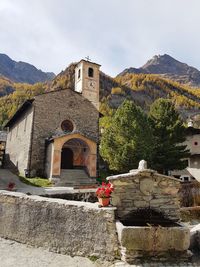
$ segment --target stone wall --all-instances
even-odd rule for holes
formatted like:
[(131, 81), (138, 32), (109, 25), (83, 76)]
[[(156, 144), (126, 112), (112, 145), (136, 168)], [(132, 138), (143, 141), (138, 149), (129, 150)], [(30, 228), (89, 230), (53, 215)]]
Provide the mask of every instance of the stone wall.
[(98, 140), (98, 122), (99, 114), (96, 108), (86, 99), (80, 94), (73, 91), (69, 89), (66, 89), (36, 96), (33, 104), (35, 108), (34, 120), (33, 139), (31, 159), (31, 169), (37, 171), (38, 175), (44, 174), (45, 162), (45, 139), (53, 135), (58, 132), (62, 132), (61, 128), (61, 124), (64, 120), (68, 119), (72, 121), (75, 127), (74, 130), (80, 132), (85, 136), (97, 142)]
[(115, 208), (98, 208), (97, 204), (56, 199), (52, 199), (35, 196), (30, 196), (20, 193), (0, 191), (0, 237), (7, 238), (38, 247), (45, 247), (57, 252), (64, 254), (85, 256), (87, 257), (92, 255), (103, 259), (113, 260), (118, 253), (118, 245), (114, 213)]
[(174, 221), (178, 221), (180, 218), (180, 211), (178, 195), (177, 193), (179, 189), (180, 185), (180, 181), (174, 178), (167, 176), (161, 175), (154, 171), (150, 170), (134, 170), (129, 173), (120, 175), (112, 176), (107, 178), (114, 186), (114, 191), (112, 194), (112, 202), (113, 206), (117, 207), (117, 214), (119, 218), (122, 218), (129, 213), (138, 209), (145, 208), (151, 208), (157, 211), (162, 213), (165, 217)]
[(22, 175), (25, 175), (24, 170), (29, 168), (29, 157), (31, 146), (31, 136), (33, 119), (33, 115), (34, 111), (31, 105), (22, 115), (17, 122), (18, 123), (15, 123), (10, 127), (9, 132), (7, 137), (6, 150), (6, 158), (8, 163), (11, 163), (12, 168), (12, 164), (17, 167), (17, 168)]
[(54, 145), (55, 144), (51, 143), (47, 146), (46, 153), (45, 168), (45, 176), (49, 178), (50, 176), (51, 178), (52, 170), (52, 157)]

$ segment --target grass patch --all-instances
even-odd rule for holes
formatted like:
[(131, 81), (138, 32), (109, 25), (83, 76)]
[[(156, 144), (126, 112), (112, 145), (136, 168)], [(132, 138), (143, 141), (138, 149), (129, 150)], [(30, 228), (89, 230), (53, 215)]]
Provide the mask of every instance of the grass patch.
[(100, 258), (94, 255), (93, 255), (88, 257), (90, 260), (90, 261), (94, 262), (98, 260)]
[(51, 187), (52, 185), (52, 184), (48, 179), (44, 178), (37, 177), (33, 178), (27, 178), (20, 176), (19, 177), (20, 181), (28, 185), (34, 186), (37, 187)]

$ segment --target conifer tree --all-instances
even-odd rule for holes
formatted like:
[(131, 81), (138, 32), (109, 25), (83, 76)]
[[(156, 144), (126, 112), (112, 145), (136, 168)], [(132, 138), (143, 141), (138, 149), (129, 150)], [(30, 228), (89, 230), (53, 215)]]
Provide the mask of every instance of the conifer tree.
[(126, 172), (133, 168), (137, 168), (140, 160), (143, 159), (151, 162), (153, 138), (151, 128), (149, 124), (147, 115), (143, 112), (141, 108), (136, 106), (133, 102), (129, 100), (125, 100), (115, 113), (109, 128), (106, 129), (102, 137), (100, 147), (100, 151), (102, 158), (108, 163), (110, 170), (115, 170), (119, 172)]
[(167, 174), (169, 170), (178, 170), (183, 169), (188, 165), (184, 159), (189, 158), (190, 154), (186, 147), (183, 143), (186, 139), (185, 128), (179, 114), (176, 110), (174, 104), (168, 99), (158, 99), (151, 105), (149, 115), (150, 121), (153, 129), (153, 133), (156, 141), (153, 156), (153, 162), (151, 167), (157, 170), (162, 173)]

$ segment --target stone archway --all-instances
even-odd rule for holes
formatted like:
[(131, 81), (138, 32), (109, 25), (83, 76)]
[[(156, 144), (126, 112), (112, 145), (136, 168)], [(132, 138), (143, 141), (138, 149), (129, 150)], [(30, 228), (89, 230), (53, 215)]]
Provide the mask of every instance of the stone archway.
[(90, 154), (90, 150), (89, 147), (86, 142), (81, 139), (77, 138), (74, 138), (69, 140), (63, 145), (61, 155), (61, 169), (86, 169), (88, 173), (88, 168)]
[[(59, 136), (53, 139), (53, 142), (49, 148), (49, 155), (51, 158), (51, 162), (49, 168), (49, 174), (48, 176), (53, 179), (60, 179), (61, 169), (62, 153), (62, 149), (66, 147), (73, 149), (73, 168), (84, 167), (86, 168), (88, 173), (90, 177), (96, 177), (97, 173), (97, 143), (78, 133), (73, 133), (71, 134), (66, 135), (62, 136)], [(82, 149), (82, 153), (78, 153), (76, 150), (78, 149)]]

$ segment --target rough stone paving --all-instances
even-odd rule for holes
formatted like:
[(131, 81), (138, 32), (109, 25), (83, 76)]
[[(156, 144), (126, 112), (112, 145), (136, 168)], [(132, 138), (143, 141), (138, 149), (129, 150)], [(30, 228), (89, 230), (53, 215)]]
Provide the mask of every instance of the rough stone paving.
[(63, 255), (51, 252), (47, 250), (40, 248), (36, 248), (32, 247), (9, 240), (7, 240), (0, 238), (0, 266), (5, 267), (39, 267), (187, 267), (200, 266), (200, 261), (196, 260), (195, 262), (191, 263), (178, 263), (174, 264), (168, 263), (147, 263), (134, 265), (130, 265), (123, 262), (117, 262), (112, 264), (108, 262), (99, 262), (99, 259), (95, 262), (90, 261), (88, 258), (80, 257), (71, 257), (67, 255)]
[(72, 257), (51, 252), (48, 251), (41, 248), (35, 248), (9, 240), (7, 240), (0, 238), (0, 266), (3, 267), (60, 267), (79, 267), (77, 266), (86, 267), (90, 267), (101, 266), (94, 263), (87, 258), (79, 257)]

